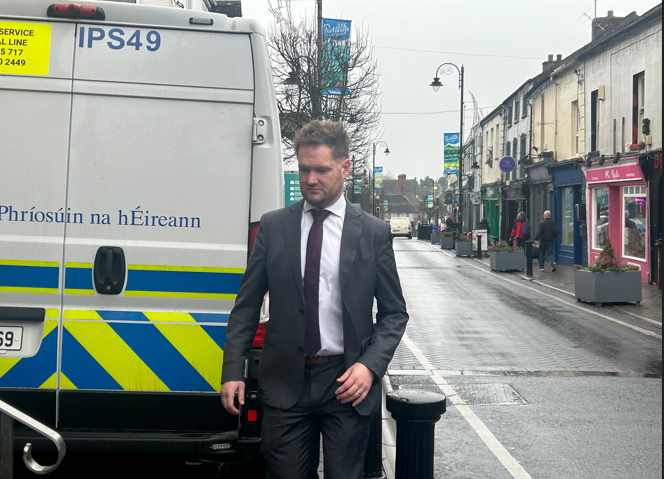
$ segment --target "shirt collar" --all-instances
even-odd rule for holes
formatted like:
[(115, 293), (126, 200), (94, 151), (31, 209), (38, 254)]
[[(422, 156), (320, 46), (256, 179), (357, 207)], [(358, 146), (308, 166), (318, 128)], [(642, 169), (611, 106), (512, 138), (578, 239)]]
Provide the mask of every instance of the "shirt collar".
[[(346, 200), (343, 194), (342, 194), (338, 201), (332, 205), (324, 209), (339, 217), (343, 219), (345, 216), (347, 204), (346, 206)], [(305, 214), (311, 210), (316, 209), (315, 207), (311, 205), (305, 200), (304, 207)]]

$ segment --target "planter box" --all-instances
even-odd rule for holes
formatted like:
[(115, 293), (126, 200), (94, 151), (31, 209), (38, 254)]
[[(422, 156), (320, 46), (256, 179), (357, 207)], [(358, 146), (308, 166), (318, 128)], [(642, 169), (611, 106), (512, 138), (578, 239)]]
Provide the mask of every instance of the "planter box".
[(606, 303), (625, 303), (634, 302), (638, 305), (642, 300), (642, 291), (641, 272), (637, 271), (596, 273), (588, 271), (576, 270), (574, 275), (575, 283), (575, 293), (577, 300), (594, 303), (599, 307)]
[(441, 236), (439, 232), (433, 232), (431, 236), (431, 243), (435, 245), (440, 244)]
[(455, 248), (454, 236), (441, 236), (440, 245), (441, 243), (441, 249), (446, 249), (450, 250)]
[(523, 250), (516, 251), (490, 251), (490, 266), (493, 271), (510, 271), (525, 270), (525, 254)]
[(466, 256), (468, 257), (476, 255), (477, 253), (473, 251), (473, 246), (472, 242), (456, 242), (455, 244), (456, 256)]

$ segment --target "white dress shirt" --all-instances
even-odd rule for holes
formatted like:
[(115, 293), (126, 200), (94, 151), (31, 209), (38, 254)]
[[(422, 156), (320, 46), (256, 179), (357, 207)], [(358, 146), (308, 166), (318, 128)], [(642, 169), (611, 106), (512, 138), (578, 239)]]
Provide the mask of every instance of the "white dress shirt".
[[(339, 279), (341, 244), (346, 208), (346, 200), (343, 195), (336, 203), (325, 209), (332, 213), (326, 219), (323, 224), (323, 242), (321, 252), (319, 291), (319, 320), (321, 339), (321, 349), (317, 355), (322, 356), (340, 355), (344, 353), (342, 300)], [(305, 201), (301, 223), (301, 257), (302, 279), (305, 275), (307, 247), (309, 234), (314, 221), (313, 216), (309, 211), (316, 209)]]

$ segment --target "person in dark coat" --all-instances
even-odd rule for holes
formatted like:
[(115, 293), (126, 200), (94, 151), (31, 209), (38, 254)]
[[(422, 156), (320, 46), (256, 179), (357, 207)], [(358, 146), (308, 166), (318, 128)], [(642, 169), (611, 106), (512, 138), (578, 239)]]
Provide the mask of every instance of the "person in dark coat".
[(535, 238), (539, 243), (539, 261), (540, 271), (544, 271), (545, 262), (547, 253), (549, 254), (549, 258), (552, 265), (552, 271), (557, 272), (557, 265), (555, 251), (555, 241), (559, 235), (559, 228), (553, 219), (550, 211), (546, 211), (544, 214), (544, 220), (540, 223), (539, 223)]
[(486, 218), (483, 218), (479, 223), (477, 227), (478, 230), (486, 230), (487, 232), (487, 234), (490, 234), (491, 230), (491, 229)]
[(511, 233), (510, 243), (516, 238), (517, 246), (519, 248), (525, 248), (525, 243), (531, 237), (530, 225), (526, 217), (525, 212), (520, 212), (514, 224), (513, 229)]

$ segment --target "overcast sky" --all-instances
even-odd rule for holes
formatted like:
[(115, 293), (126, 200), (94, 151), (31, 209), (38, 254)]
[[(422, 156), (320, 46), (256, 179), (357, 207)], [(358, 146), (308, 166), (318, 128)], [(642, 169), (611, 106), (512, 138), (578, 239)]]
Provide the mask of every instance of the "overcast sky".
[[(360, 25), (372, 36), (382, 74), (381, 81), (383, 120), (382, 140), (388, 143), (392, 153), (388, 158), (379, 153), (376, 163), (394, 176), (405, 172), (409, 178), (430, 176), (436, 178), (442, 175), (442, 133), (458, 132), (460, 95), (457, 76), (440, 77), (444, 87), (436, 94), (429, 86), (439, 65), (448, 61), (465, 67), (465, 92), (467, 102), (471, 101), (469, 91), (474, 94), (480, 108), (489, 113), (528, 79), (540, 73), (548, 54), (562, 54), (564, 58), (589, 42), (591, 37), (590, 21), (583, 14), (594, 15), (595, 2), (590, 0), (323, 0), (323, 10), (325, 18), (344, 18)], [(624, 16), (635, 10), (640, 15), (660, 3), (652, 0), (597, 0), (598, 17), (606, 16), (608, 10), (614, 10), (616, 16)], [(272, 21), (266, 0), (243, 0), (243, 16), (259, 20), (266, 28)], [(295, 16), (315, 16), (315, 0), (293, 0)], [(466, 103), (466, 133), (470, 128), (473, 118), (472, 103)], [(449, 111), (453, 112), (431, 115), (426, 113)]]

